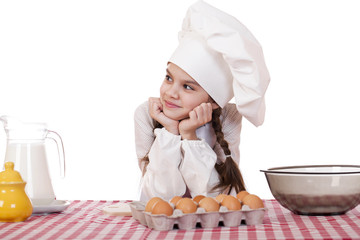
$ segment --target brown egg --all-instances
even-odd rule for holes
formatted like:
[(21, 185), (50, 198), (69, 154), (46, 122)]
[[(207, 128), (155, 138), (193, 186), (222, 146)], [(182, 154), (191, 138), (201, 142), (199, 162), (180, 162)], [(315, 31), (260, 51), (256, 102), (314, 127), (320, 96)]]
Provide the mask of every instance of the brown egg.
[(241, 202), (242, 200), (245, 196), (249, 194), (247, 191), (241, 191), (237, 194), (236, 198), (237, 197)]
[(184, 214), (188, 213), (192, 213), (196, 212), (197, 208), (197, 203), (195, 202), (190, 198), (181, 198), (177, 203), (175, 208), (181, 210)]
[(252, 209), (264, 208), (264, 205), (262, 200), (256, 195), (252, 194), (247, 194), (243, 199), (243, 205), (247, 205), (248, 206)]
[(220, 205), (214, 198), (210, 197), (206, 197), (202, 199), (201, 199), (199, 203), (199, 207), (204, 208), (206, 212), (212, 212), (219, 211)]
[(194, 197), (193, 200), (199, 204), (200, 200), (206, 197), (203, 195), (198, 195)]
[(158, 215), (163, 214), (169, 216), (171, 216), (173, 213), (173, 209), (169, 202), (162, 200), (158, 201), (153, 205), (153, 207), (151, 213), (155, 215)]
[(174, 205), (175, 206), (177, 202), (181, 199), (183, 198), (180, 196), (174, 196), (170, 201), (170, 203), (173, 203)]
[(157, 201), (162, 200), (162, 199), (158, 197), (154, 197), (150, 199), (147, 203), (145, 207), (145, 212), (151, 212), (153, 207), (153, 206)]
[(235, 197), (231, 195), (228, 195), (224, 197), (221, 203), (221, 205), (226, 207), (229, 210), (240, 210), (241, 208), (241, 204), (239, 200)]
[(225, 194), (220, 194), (216, 196), (215, 200), (216, 200), (220, 203), (221, 203), (224, 197), (228, 195)]

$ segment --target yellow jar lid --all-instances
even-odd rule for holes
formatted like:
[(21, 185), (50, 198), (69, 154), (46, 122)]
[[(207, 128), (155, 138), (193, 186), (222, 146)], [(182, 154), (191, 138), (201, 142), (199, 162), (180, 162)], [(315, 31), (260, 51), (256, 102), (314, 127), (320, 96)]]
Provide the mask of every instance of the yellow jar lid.
[(14, 169), (14, 163), (10, 161), (9, 162), (5, 162), (4, 167), (5, 165), (5, 170), (1, 172), (0, 173), (0, 183), (16, 183), (23, 182), (23, 180), (19, 172), (15, 170)]

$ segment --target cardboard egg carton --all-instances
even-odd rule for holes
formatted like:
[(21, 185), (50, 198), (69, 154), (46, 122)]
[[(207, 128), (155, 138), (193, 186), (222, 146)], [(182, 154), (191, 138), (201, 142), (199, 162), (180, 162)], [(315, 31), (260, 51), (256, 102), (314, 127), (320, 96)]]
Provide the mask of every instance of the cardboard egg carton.
[(129, 203), (131, 208), (132, 216), (142, 224), (150, 228), (161, 231), (166, 231), (174, 229), (175, 225), (177, 225), (179, 229), (183, 229), (187, 230), (196, 228), (199, 222), (202, 228), (211, 228), (219, 226), (221, 221), (225, 227), (232, 227), (241, 225), (242, 220), (245, 220), (246, 225), (255, 225), (262, 224), (265, 213), (267, 209), (263, 208), (253, 210), (244, 205), (242, 210), (232, 211), (227, 210), (225, 207), (221, 207), (218, 212), (207, 212), (202, 208), (198, 208), (196, 213), (183, 214), (180, 210), (175, 209), (173, 215), (169, 216), (163, 215), (154, 215), (148, 212), (145, 212), (145, 203), (136, 201)]

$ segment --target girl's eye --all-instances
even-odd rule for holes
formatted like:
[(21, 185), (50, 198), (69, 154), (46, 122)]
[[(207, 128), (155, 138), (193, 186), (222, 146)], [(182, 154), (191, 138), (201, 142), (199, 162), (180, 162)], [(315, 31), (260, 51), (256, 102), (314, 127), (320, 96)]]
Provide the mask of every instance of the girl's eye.
[(168, 81), (172, 82), (173, 81), (171, 77), (168, 75), (166, 75), (165, 79)]
[(195, 90), (190, 86), (185, 84), (184, 87), (186, 90)]

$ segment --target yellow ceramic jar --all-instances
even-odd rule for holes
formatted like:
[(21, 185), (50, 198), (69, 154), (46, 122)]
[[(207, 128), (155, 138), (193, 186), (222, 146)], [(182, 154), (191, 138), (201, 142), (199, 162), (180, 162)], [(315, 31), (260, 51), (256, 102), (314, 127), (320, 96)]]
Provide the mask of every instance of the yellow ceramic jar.
[(14, 170), (14, 162), (5, 162), (5, 170), (2, 172), (0, 172), (0, 222), (17, 222), (24, 221), (31, 216), (33, 209), (31, 202), (25, 192), (25, 188), (26, 182), (23, 181), (19, 173)]

